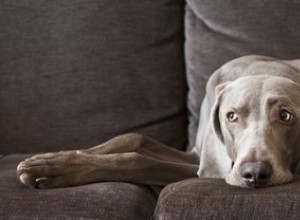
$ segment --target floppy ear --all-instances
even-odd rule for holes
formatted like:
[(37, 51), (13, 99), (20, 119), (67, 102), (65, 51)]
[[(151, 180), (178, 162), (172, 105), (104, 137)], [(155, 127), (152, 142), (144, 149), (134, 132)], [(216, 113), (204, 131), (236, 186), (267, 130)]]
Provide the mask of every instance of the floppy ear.
[(300, 150), (298, 147), (296, 151), (294, 154), (294, 160), (291, 166), (292, 170), (293, 171), (295, 175), (300, 176)]
[(300, 159), (297, 164), (293, 167), (296, 167), (294, 169), (294, 173), (299, 176), (300, 176)]
[(226, 88), (230, 83), (231, 82), (226, 82), (217, 86), (215, 89), (216, 98), (215, 101), (212, 111), (212, 124), (213, 130), (216, 135), (223, 144), (224, 142), (224, 138), (221, 130), (221, 126), (219, 118), (219, 112), (220, 104), (222, 100), (222, 97), (226, 89)]

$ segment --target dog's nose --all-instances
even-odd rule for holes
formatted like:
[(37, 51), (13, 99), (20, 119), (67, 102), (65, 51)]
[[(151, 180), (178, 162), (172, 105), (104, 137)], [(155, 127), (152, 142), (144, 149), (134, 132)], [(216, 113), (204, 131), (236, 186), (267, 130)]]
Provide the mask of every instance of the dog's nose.
[(265, 186), (269, 181), (272, 174), (272, 167), (270, 163), (266, 162), (246, 162), (241, 164), (240, 169), (240, 174), (245, 181), (246, 184), (250, 187), (256, 187)]

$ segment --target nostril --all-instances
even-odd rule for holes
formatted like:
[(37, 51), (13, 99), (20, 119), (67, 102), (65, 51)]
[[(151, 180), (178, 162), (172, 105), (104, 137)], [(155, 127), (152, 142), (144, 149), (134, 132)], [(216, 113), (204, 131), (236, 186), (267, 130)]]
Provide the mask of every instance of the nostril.
[(272, 166), (268, 163), (262, 163), (258, 165), (256, 169), (257, 169), (256, 176), (257, 174), (257, 179), (260, 181), (266, 181), (270, 179), (272, 172)]
[(252, 179), (253, 177), (254, 176), (250, 173), (245, 173), (243, 176), (243, 178), (248, 179)]
[(255, 171), (253, 166), (252, 163), (245, 163), (241, 165), (240, 168), (240, 173), (243, 178), (248, 179), (252, 179), (255, 175), (254, 171)]
[(268, 179), (268, 175), (266, 173), (262, 173), (258, 175), (258, 179), (263, 180)]

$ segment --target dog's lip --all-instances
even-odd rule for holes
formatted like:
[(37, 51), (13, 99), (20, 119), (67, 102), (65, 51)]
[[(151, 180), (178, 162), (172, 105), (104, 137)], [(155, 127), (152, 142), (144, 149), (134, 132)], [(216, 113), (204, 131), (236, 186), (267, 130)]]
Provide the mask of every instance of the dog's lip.
[(245, 179), (239, 176), (238, 178), (237, 176), (235, 182), (234, 180), (233, 182), (231, 178), (226, 177), (225, 182), (226, 180), (227, 184), (235, 186), (246, 189), (252, 189), (263, 188), (271, 186), (271, 181), (267, 181), (260, 183), (254, 180)]
[(300, 177), (295, 176), (294, 175), (292, 179), (287, 179), (283, 181), (273, 182), (272, 180), (268, 181), (265, 183), (261, 184), (253, 183), (248, 180), (244, 180), (240, 185), (236, 185), (242, 188), (249, 189), (267, 188), (269, 187), (278, 186), (290, 183), (297, 180), (300, 180)]
[(253, 180), (244, 180), (245, 184), (247, 187), (248, 188), (262, 188), (270, 186), (267, 182), (261, 183), (259, 183)]
[[(272, 174), (270, 179), (259, 184), (260, 183), (254, 183), (250, 181), (247, 179), (242, 178), (239, 174), (239, 173), (235, 167), (231, 170), (231, 171), (225, 178), (225, 182), (230, 185), (246, 189), (258, 189), (265, 188), (287, 184), (296, 180), (300, 180), (300, 175), (298, 176), (294, 174), (294, 176), (290, 171), (291, 175), (287, 175), (287, 172), (284, 172), (285, 175), (283, 177), (277, 174), (276, 169)], [(235, 161), (236, 168), (239, 162)]]

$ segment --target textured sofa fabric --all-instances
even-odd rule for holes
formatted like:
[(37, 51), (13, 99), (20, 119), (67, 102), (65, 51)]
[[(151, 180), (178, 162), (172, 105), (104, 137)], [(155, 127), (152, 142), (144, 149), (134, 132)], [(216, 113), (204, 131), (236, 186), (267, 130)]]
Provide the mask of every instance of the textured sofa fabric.
[(244, 0), (237, 1), (233, 0), (224, 1), (220, 0), (201, 1), (195, 0), (187, 0), (187, 4), (185, 26), (186, 42), (185, 46), (188, 86), (189, 86), (188, 102), (189, 114), (189, 144), (191, 148), (194, 145), (196, 132), (198, 126), (200, 107), (204, 95), (205, 85), (208, 79), (213, 72), (227, 61), (244, 55), (257, 54), (277, 57), (281, 59), (291, 59), (300, 58), (300, 31), (299, 27), (300, 21), (300, 2), (296, 0), (254, 0), (250, 1)]
[(119, 134), (135, 131), (152, 137), (174, 147), (183, 147), (186, 142), (186, 86), (184, 70), (183, 43), (183, 28), (184, 0), (145, 1), (133, 0), (124, 1), (112, 0), (95, 1), (91, 0), (55, 0), (51, 1), (29, 0), (22, 1), (16, 0), (0, 0), (0, 106), (0, 154), (53, 151), (86, 147), (91, 147)]
[(130, 220), (134, 219), (141, 220), (150, 219), (153, 214), (157, 198), (150, 188), (126, 183), (99, 183), (76, 187), (72, 187), (44, 190), (31, 189), (24, 186), (17, 180), (17, 176), (15, 170), (18, 163), (29, 155), (12, 155), (4, 157), (0, 161), (0, 219), (7, 220), (27, 220), (31, 219), (48, 220), (65, 220), (76, 219), (85, 220), (89, 219)]
[(294, 220), (299, 219), (300, 201), (300, 180), (295, 182), (281, 186), (277, 186), (259, 189), (244, 189), (227, 185), (224, 180), (208, 179), (190, 179), (170, 185), (163, 190), (158, 201), (154, 219), (161, 220), (191, 220), (195, 219), (224, 220), (244, 220), (248, 219), (263, 220)]
[(54, 0), (50, 1), (30, 0), (0, 0), (0, 219), (37, 219), (41, 220), (58, 219), (90, 219), (150, 219), (155, 208), (156, 194), (148, 187), (124, 183), (100, 183), (68, 188), (45, 190), (30, 189), (23, 186), (17, 178), (16, 169), (19, 162), (31, 155), (19, 153), (33, 153), (91, 147), (119, 134), (130, 132), (138, 132), (159, 140), (168, 145), (179, 148), (184, 147), (187, 141), (186, 82), (184, 65), (183, 42), (184, 34), (183, 30), (184, 0), (141, 1), (137, 0), (120, 1), (116, 0)]
[[(187, 0), (185, 23), (186, 42), (185, 48), (188, 84), (189, 90), (188, 96), (189, 120), (189, 144), (191, 148), (194, 144), (196, 132), (199, 120), (199, 111), (205, 88), (205, 84), (212, 73), (224, 63), (234, 58), (245, 55), (254, 54), (273, 56), (283, 59), (293, 59), (300, 58), (300, 32), (299, 28), (300, 20), (300, 2), (295, 0), (290, 1), (272, 0), (234, 1), (211, 0), (207, 1)], [(289, 220), (300, 219), (300, 180), (289, 184), (262, 189), (249, 190), (228, 186), (223, 180), (209, 179), (191, 179), (167, 186), (161, 193), (155, 210), (155, 219), (162, 220), (188, 220), (199, 219), (220, 220), (224, 219), (237, 220), (253, 219), (258, 220), (280, 220), (285, 219)]]
[[(50, 1), (30, 0), (0, 0), (0, 187), (0, 219), (142, 219), (150, 219), (156, 207), (155, 219), (188, 219), (243, 219), (299, 219), (299, 181), (291, 184), (256, 190), (246, 190), (226, 185), (223, 180), (203, 179), (192, 179), (170, 185), (163, 190), (156, 206), (155, 193), (148, 187), (124, 183), (99, 183), (82, 186), (47, 190), (37, 190), (24, 187), (19, 181), (16, 174), (17, 164), (30, 154), (17, 154), (62, 150), (94, 146), (118, 134), (135, 131), (145, 134), (177, 148), (183, 147), (187, 141), (186, 90), (183, 47), (183, 26), (184, 0), (141, 1), (135, 0), (120, 1), (114, 0), (54, 0)], [(299, 42), (300, 4), (295, 0), (266, 0), (240, 1), (208, 0), (204, 1), (188, 0), (186, 10), (186, 43), (185, 49), (188, 81), (189, 135), (189, 145), (193, 146), (199, 115), (200, 104), (204, 95), (205, 83), (214, 70), (230, 59), (251, 53), (274, 56), (281, 58), (300, 58)]]

